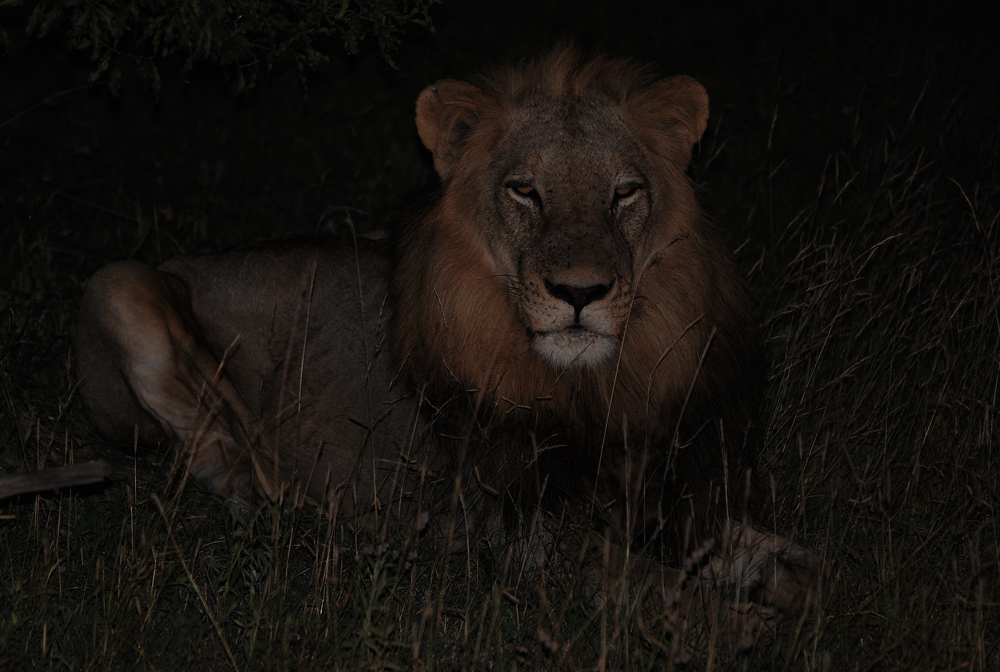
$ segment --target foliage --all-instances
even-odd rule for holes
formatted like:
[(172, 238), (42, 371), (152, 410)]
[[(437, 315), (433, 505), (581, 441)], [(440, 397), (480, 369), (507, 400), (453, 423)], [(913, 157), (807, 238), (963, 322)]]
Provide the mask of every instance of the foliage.
[[(182, 59), (185, 72), (200, 62), (223, 67), (235, 74), (238, 88), (253, 86), (259, 66), (270, 68), (279, 57), (293, 58), (300, 69), (314, 68), (328, 60), (338, 38), (348, 53), (357, 54), (363, 39), (375, 39), (380, 53), (390, 65), (401, 35), (410, 26), (431, 28), (430, 7), (441, 0), (285, 0), (277, 2), (258, 0), (43, 0), (34, 7), (27, 19), (26, 33), (39, 38), (51, 34), (65, 35), (74, 48), (88, 51), (96, 66), (91, 75), (92, 80), (107, 75), (112, 89), (118, 91), (124, 71), (135, 71), (149, 77), (155, 90), (159, 88), (159, 64), (170, 56)], [(0, 5), (16, 6), (21, 0), (8, 0)], [(7, 34), (0, 32), (0, 45), (6, 41)]]

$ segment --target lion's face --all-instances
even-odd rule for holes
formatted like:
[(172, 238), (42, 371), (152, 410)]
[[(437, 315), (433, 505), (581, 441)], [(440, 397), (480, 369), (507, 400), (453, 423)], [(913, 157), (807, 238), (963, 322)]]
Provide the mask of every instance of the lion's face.
[[(445, 198), (467, 205), (474, 199), (476, 232), (496, 279), (505, 283), (511, 306), (529, 340), (531, 349), (555, 369), (595, 367), (617, 353), (643, 272), (670, 238), (667, 193), (662, 167), (664, 160), (681, 160), (676, 170), (682, 174), (692, 145), (701, 135), (707, 115), (707, 99), (701, 86), (689, 78), (672, 78), (645, 87), (646, 96), (630, 100), (592, 93), (582, 96), (544, 86), (499, 94), (471, 84), (447, 80), (425, 90), (418, 104), (418, 127), (445, 185)], [(670, 147), (657, 147), (665, 128)]]
[(634, 279), (645, 260), (644, 250), (648, 247), (651, 202), (641, 146), (619, 111), (612, 106), (541, 99), (535, 105), (551, 107), (542, 118), (516, 114), (497, 145), (496, 154), (505, 159), (483, 167), (477, 178), (484, 234), (498, 274), (506, 278), (510, 299), (531, 340), (532, 349), (554, 367), (594, 366), (616, 352), (629, 312)]

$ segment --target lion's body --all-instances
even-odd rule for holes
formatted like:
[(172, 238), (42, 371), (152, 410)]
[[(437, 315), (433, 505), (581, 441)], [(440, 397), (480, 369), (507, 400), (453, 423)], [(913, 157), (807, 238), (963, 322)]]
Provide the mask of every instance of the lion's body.
[(444, 80), (424, 91), (417, 103), (417, 127), (443, 183), (438, 197), (399, 231), (394, 255), (370, 240), (314, 246), (286, 245), (169, 261), (155, 271), (139, 264), (113, 264), (95, 277), (84, 300), (78, 345), (82, 395), (99, 428), (112, 439), (129, 440), (136, 425), (147, 440), (163, 434), (183, 448), (193, 475), (227, 496), (274, 495), (285, 488), (342, 512), (364, 512), (390, 488), (409, 489), (400, 476), (448, 468), (485, 508), (518, 515), (531, 506), (556, 507), (569, 500), (593, 501), (618, 543), (658, 541), (670, 557), (722, 538), (732, 519), (750, 523), (760, 500), (756, 488), (762, 365), (751, 301), (733, 256), (700, 211), (685, 169), (707, 123), (708, 99), (699, 83), (681, 76), (658, 81), (626, 61), (582, 58), (572, 49), (557, 49), (537, 61), (468, 83)]
[[(206, 422), (210, 407), (221, 408), (222, 430), (258, 451), (262, 469), (256, 488), (294, 484), (293, 498), (333, 505), (342, 516), (369, 510), (376, 493), (405, 475), (406, 455), (415, 457), (425, 437), (417, 413), (417, 396), (394, 384), (384, 340), (387, 313), (386, 282), (389, 257), (385, 244), (361, 238), (356, 249), (352, 241), (281, 243), (260, 248), (169, 260), (156, 270), (185, 289), (183, 297), (170, 296), (185, 325), (212, 357), (207, 367), (183, 352), (168, 363), (172, 367), (185, 369), (194, 382), (185, 393), (192, 408), (164, 409), (181, 396), (176, 387), (155, 386), (171, 377), (150, 375), (123, 356), (116, 368), (96, 341), (100, 333), (127, 322), (143, 323), (135, 338), (153, 345), (163, 310), (156, 311), (155, 319), (138, 319), (132, 293), (153, 271), (139, 264), (123, 263), (106, 267), (92, 281), (82, 309), (88, 317), (78, 331), (78, 368), (88, 409), (104, 434), (122, 443), (131, 443), (137, 422), (146, 444), (164, 436), (181, 444), (201, 441), (209, 446), (220, 429)], [(193, 472), (208, 485), (238, 498), (251, 493), (227, 485), (227, 474)], [(221, 371), (232, 389), (214, 380)], [(207, 426), (207, 437), (195, 438)]]

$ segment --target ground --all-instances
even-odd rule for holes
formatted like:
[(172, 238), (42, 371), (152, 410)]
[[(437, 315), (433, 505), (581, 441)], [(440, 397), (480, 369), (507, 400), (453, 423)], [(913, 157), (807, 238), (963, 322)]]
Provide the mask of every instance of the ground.
[[(899, 10), (848, 3), (733, 3), (728, 7), (678, 7), (663, 3), (465, 3), (454, 0), (434, 9), (435, 32), (407, 34), (392, 70), (370, 49), (306, 75), (280, 64), (251, 90), (237, 95), (221, 72), (204, 66), (184, 76), (168, 63), (158, 97), (141, 81), (126, 81), (119, 97), (86, 78), (92, 64), (54, 39), (14, 42), (0, 72), (0, 475), (105, 456), (116, 469), (106, 485), (0, 500), (0, 669), (52, 668), (621, 669), (1000, 669), (1000, 547), (996, 508), (1000, 502), (1000, 325), (999, 60), (987, 18), (917, 2)], [(413, 540), (386, 549), (309, 511), (290, 512), (266, 505), (247, 513), (181, 483), (168, 455), (122, 455), (91, 432), (75, 397), (70, 343), (84, 280), (105, 262), (130, 257), (156, 263), (176, 253), (221, 249), (258, 237), (337, 230), (348, 216), (359, 227), (377, 227), (434, 180), (413, 125), (413, 104), (423, 85), (540, 48), (561, 32), (607, 50), (655, 62), (663, 74), (693, 74), (709, 89), (712, 117), (692, 169), (703, 203), (727, 234), (751, 278), (771, 359), (766, 454), (771, 490), (768, 525), (825, 555), (831, 567), (831, 588), (818, 616), (770, 625), (748, 651), (717, 640), (679, 646), (662, 622), (643, 620), (620, 603), (599, 609), (575, 599), (572, 570), (539, 589), (479, 552), (457, 553)]]

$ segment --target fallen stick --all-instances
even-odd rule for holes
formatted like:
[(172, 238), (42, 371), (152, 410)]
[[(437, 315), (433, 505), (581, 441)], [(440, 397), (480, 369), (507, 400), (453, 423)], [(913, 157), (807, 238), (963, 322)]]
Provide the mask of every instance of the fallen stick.
[(111, 473), (111, 467), (106, 461), (99, 459), (91, 461), (65, 466), (45, 469), (33, 472), (4, 476), (0, 476), (0, 500), (20, 494), (60, 489), (65, 487), (85, 485), (101, 482)]

